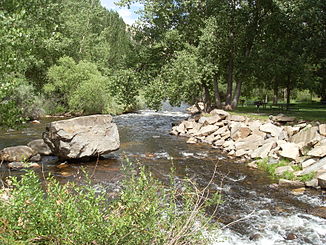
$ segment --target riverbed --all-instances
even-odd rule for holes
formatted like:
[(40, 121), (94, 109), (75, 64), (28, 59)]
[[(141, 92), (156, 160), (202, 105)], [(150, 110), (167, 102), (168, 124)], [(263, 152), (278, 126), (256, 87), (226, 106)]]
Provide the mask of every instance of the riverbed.
[[(169, 135), (172, 122), (184, 119), (188, 116), (183, 109), (169, 108), (169, 110), (157, 112), (146, 110), (114, 117), (114, 122), (118, 125), (121, 143), (121, 147), (119, 151), (107, 155), (102, 160), (84, 163), (76, 162), (59, 165), (48, 158), (44, 161), (39, 171), (43, 173), (53, 173), (61, 182), (76, 181), (83, 166), (92, 177), (96, 188), (104, 188), (113, 192), (119, 188), (118, 183), (121, 178), (121, 167), (125, 158), (147, 165), (158, 179), (166, 179), (169, 175), (173, 165), (176, 175), (182, 177), (187, 176), (202, 185), (207, 184), (216, 168), (216, 175), (214, 179), (213, 188), (222, 193), (224, 202), (219, 206), (217, 219), (220, 223), (221, 229), (208, 235), (215, 238), (214, 244), (326, 244), (326, 219), (316, 216), (316, 212), (326, 212), (326, 197), (323, 191), (306, 190), (302, 195), (290, 189), (279, 188), (271, 178), (261, 171), (249, 169), (243, 161), (235, 159), (230, 159), (219, 150), (205, 144), (188, 145), (185, 138)], [(0, 137), (0, 148), (16, 145), (25, 144), (34, 139), (40, 138), (46, 124), (52, 120), (59, 119), (42, 119), (40, 124), (29, 124), (24, 128), (17, 130), (2, 131)], [(8, 175), (19, 174), (22, 172), (10, 172), (3, 164), (0, 169), (2, 177)]]

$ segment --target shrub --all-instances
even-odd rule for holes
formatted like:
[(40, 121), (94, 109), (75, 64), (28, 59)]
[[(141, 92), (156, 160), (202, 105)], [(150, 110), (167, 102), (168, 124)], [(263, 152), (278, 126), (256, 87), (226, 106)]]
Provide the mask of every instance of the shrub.
[[(106, 193), (97, 193), (90, 183), (79, 185), (71, 183), (64, 185), (59, 184), (52, 176), (46, 180), (43, 187), (35, 172), (29, 171), (19, 180), (15, 177), (11, 178), (11, 186), (10, 197), (8, 201), (0, 201), (0, 244), (30, 244), (36, 242), (43, 244), (188, 244), (192, 243), (207, 244), (208, 240), (203, 233), (207, 231), (210, 218), (204, 215), (204, 210), (207, 205), (219, 203), (220, 198), (219, 194), (215, 194), (212, 199), (208, 198), (207, 188), (202, 191), (188, 181), (181, 181), (177, 184), (175, 179), (171, 177), (171, 184), (168, 188), (162, 182), (155, 180), (143, 166), (134, 168), (129, 168), (128, 175), (122, 183), (121, 190), (117, 198), (109, 202)], [(182, 189), (175, 187), (181, 185)]]
[(13, 75), (7, 75), (2, 82), (0, 88), (0, 126), (14, 127), (26, 120), (31, 119), (38, 118), (44, 114), (43, 105), (43, 99), (36, 92), (34, 88), (23, 76), (19, 74)]
[(104, 112), (103, 111), (109, 99), (109, 94), (107, 90), (109, 81), (100, 72), (95, 64), (85, 61), (81, 61), (77, 64), (71, 57), (63, 57), (59, 59), (58, 64), (49, 68), (48, 73), (48, 78), (50, 82), (44, 86), (45, 93), (55, 101), (59, 105), (67, 110), (78, 112), (83, 112), (87, 114)]
[(116, 97), (116, 101), (121, 105), (123, 106), (124, 111), (128, 112), (129, 111), (133, 111), (137, 106), (137, 100), (136, 98), (139, 94), (139, 78), (136, 73), (136, 72), (131, 69), (126, 69), (124, 70), (120, 70), (115, 72), (115, 73), (112, 77), (112, 81), (110, 85), (110, 91), (112, 96)]

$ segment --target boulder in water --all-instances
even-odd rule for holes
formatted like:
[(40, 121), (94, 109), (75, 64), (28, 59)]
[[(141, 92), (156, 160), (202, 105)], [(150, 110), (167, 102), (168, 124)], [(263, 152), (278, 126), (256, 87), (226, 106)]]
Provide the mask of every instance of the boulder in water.
[(27, 146), (16, 146), (12, 147), (7, 147), (0, 151), (0, 160), (3, 161), (13, 162), (20, 161), (24, 161), (29, 160), (34, 154), (35, 156), (35, 151), (31, 148)]
[(86, 116), (65, 120), (53, 122), (48, 125), (46, 131), (43, 135), (44, 142), (49, 146), (55, 155), (62, 159), (77, 159), (87, 157), (95, 157), (104, 154), (106, 154), (119, 149), (120, 145), (119, 135), (117, 127), (115, 123), (112, 123), (112, 117), (109, 115), (94, 115), (90, 116)]
[(36, 152), (41, 155), (51, 155), (52, 153), (51, 149), (49, 147), (44, 141), (43, 139), (37, 139), (28, 143), (27, 145), (31, 148)]

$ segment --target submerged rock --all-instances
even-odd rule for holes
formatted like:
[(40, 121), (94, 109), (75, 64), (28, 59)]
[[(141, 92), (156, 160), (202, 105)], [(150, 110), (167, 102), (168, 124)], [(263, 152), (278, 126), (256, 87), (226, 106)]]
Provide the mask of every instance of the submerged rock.
[(30, 162), (10, 162), (8, 165), (9, 168), (13, 170), (17, 170), (25, 168), (40, 167), (38, 163)]
[(76, 159), (86, 157), (94, 157), (99, 155), (106, 154), (119, 149), (120, 143), (118, 130), (116, 124), (112, 123), (112, 117), (109, 115), (94, 115), (90, 116), (86, 116), (65, 120), (53, 122), (47, 126), (47, 131), (43, 134), (43, 138), (46, 143), (51, 149), (54, 154), (62, 159)]

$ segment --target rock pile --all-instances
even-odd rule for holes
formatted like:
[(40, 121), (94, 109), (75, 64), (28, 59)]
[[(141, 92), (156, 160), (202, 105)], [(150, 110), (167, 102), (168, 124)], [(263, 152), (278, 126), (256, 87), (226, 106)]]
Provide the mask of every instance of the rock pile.
[[(171, 134), (180, 136), (189, 137), (187, 143), (196, 143), (201, 142), (210, 144), (215, 148), (219, 148), (227, 152), (228, 155), (236, 157), (244, 157), (248, 159), (267, 158), (277, 160), (281, 158), (285, 158), (290, 160), (292, 165), (299, 165), (303, 170), (295, 172), (292, 170), (298, 176), (316, 172), (316, 179), (307, 185), (316, 186), (318, 185), (326, 189), (326, 124), (315, 126), (306, 123), (302, 123), (291, 126), (285, 126), (285, 122), (293, 122), (294, 118), (284, 116), (270, 117), (269, 121), (263, 122), (256, 120), (252, 120), (247, 117), (238, 115), (232, 115), (225, 111), (221, 110), (215, 109), (209, 115), (198, 118), (189, 118), (172, 128)], [(276, 171), (285, 172), (281, 168)], [(285, 171), (289, 171), (288, 167)]]

